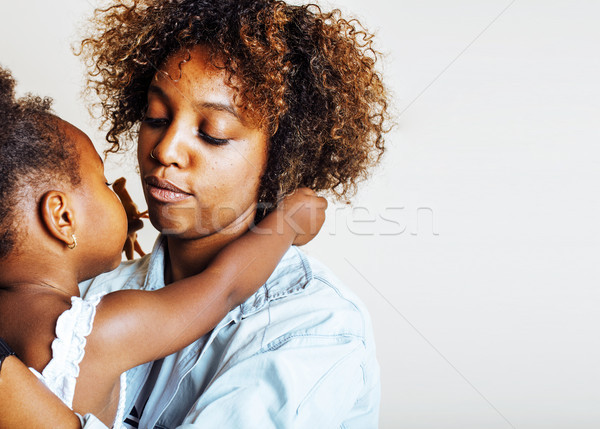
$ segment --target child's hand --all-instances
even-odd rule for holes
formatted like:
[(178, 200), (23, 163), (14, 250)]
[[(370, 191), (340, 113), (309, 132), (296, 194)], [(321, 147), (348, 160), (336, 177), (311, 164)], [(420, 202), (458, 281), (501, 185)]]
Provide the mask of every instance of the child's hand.
[(285, 223), (290, 226), (296, 235), (293, 245), (303, 245), (309, 242), (318, 234), (325, 220), (325, 211), (328, 204), (326, 199), (318, 196), (310, 188), (300, 188), (293, 194), (287, 197), (278, 205), (277, 210)]

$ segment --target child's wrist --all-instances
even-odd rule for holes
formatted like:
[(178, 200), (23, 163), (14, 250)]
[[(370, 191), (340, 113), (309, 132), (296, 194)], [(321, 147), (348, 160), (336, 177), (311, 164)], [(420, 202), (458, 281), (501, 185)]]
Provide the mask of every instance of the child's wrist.
[(294, 222), (288, 215), (291, 211), (281, 207), (278, 207), (270, 213), (253, 228), (254, 232), (261, 235), (275, 235), (280, 236), (285, 239), (286, 243), (288, 240), (291, 246), (298, 234), (294, 228)]
[(282, 216), (283, 234), (286, 236), (291, 246), (299, 234), (296, 229), (297, 224), (294, 220), (292, 216), (296, 211), (281, 209), (281, 213), (277, 215)]

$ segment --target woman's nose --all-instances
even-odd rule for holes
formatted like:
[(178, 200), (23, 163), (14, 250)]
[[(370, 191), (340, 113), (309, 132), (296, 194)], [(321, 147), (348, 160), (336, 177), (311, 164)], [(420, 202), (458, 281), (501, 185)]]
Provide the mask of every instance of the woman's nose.
[(188, 136), (185, 129), (174, 122), (167, 128), (164, 134), (153, 149), (151, 153), (151, 157), (160, 163), (166, 166), (175, 166), (181, 168), (185, 168), (188, 164), (188, 153), (186, 149), (187, 145), (185, 141), (189, 141), (190, 136)]

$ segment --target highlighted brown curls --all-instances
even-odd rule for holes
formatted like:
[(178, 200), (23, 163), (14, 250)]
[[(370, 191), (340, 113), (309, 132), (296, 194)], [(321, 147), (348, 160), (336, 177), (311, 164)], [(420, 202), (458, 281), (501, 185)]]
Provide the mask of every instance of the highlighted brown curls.
[(158, 67), (177, 51), (200, 44), (208, 47), (214, 65), (225, 69), (230, 76), (229, 84), (236, 89), (237, 101), (257, 127), (261, 127), (271, 133), (268, 164), (261, 183), (260, 202), (271, 203), (303, 186), (319, 191), (330, 191), (340, 199), (352, 194), (358, 182), (366, 177), (368, 169), (379, 161), (384, 151), (384, 134), (387, 130), (388, 112), (387, 93), (375, 65), (378, 54), (373, 48), (372, 36), (355, 20), (342, 19), (339, 10), (324, 14), (317, 5), (295, 6), (272, 0), (132, 0), (96, 12), (93, 21), (97, 31), (82, 42), (82, 51), (90, 69), (90, 88), (100, 97), (103, 116), (110, 126), (106, 139), (113, 145), (108, 151), (116, 152), (126, 147), (125, 141), (133, 136), (146, 108), (146, 91)]

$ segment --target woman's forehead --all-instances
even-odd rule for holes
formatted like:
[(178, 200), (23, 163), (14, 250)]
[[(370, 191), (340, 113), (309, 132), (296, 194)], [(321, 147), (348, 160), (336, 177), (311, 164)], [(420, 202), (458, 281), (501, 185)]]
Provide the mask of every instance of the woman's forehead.
[(236, 91), (228, 83), (227, 72), (214, 66), (210, 61), (209, 55), (201, 45), (193, 48), (180, 51), (168, 58), (164, 64), (155, 75), (150, 87), (158, 87), (165, 93), (176, 91), (187, 96), (200, 95), (218, 99), (223, 103), (225, 98), (229, 101), (233, 100)]
[(197, 45), (187, 48), (183, 48), (168, 57), (159, 69), (157, 76), (162, 75), (166, 75), (176, 82), (183, 77), (184, 69), (189, 73), (196, 75), (201, 75), (218, 79), (226, 80), (227, 74), (222, 66), (211, 53), (208, 47), (201, 45)]

